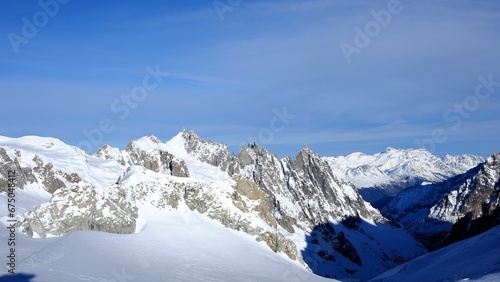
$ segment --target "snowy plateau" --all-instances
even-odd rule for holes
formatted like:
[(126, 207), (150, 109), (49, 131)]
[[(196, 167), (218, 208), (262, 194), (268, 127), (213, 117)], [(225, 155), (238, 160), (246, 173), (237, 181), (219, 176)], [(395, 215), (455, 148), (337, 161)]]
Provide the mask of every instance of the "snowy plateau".
[[(255, 144), (242, 147), (237, 154), (231, 153), (226, 145), (203, 140), (193, 132), (183, 130), (165, 143), (154, 136), (146, 136), (130, 142), (124, 150), (106, 145), (92, 155), (54, 138), (31, 136), (18, 138), (0, 137), (0, 261), (1, 265), (0, 281), (62, 282), (83, 281), (119, 282), (136, 281), (489, 281), (500, 281), (500, 230), (495, 226), (499, 223), (500, 154), (485, 159), (469, 155), (436, 157), (424, 150), (403, 150), (390, 148), (374, 156), (355, 153), (345, 157), (321, 157), (306, 146), (293, 158), (280, 158)], [(15, 274), (9, 274), (9, 228), (15, 220)], [(8, 190), (11, 171), (15, 171), (15, 194)], [(9, 211), (7, 202), (15, 197), (15, 214)]]

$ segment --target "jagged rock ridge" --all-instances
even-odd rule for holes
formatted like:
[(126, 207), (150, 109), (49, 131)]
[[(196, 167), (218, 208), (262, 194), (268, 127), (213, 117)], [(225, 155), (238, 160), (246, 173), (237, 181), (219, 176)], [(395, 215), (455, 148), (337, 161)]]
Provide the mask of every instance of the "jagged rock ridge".
[[(377, 210), (363, 200), (352, 184), (339, 180), (333, 173), (327, 161), (305, 146), (294, 159), (288, 157), (280, 159), (266, 150), (254, 145), (242, 147), (237, 155), (231, 154), (225, 145), (202, 140), (193, 132), (183, 131), (165, 144), (155, 137), (149, 136), (130, 142), (124, 151), (106, 145), (93, 156), (89, 156), (77, 148), (42, 138), (19, 142), (14, 139), (0, 140), (0, 147), (5, 148), (5, 155), (19, 162), (19, 168), (33, 174), (35, 180), (27, 184), (44, 189), (52, 194), (52, 200), (18, 217), (21, 230), (31, 236), (60, 236), (76, 230), (96, 230), (118, 233), (140, 232), (141, 208), (148, 204), (160, 210), (178, 209), (183, 207), (199, 212), (231, 229), (242, 231), (269, 246), (273, 251), (283, 253), (321, 275), (319, 265), (333, 269), (337, 277), (366, 279), (423, 253), (425, 249), (402, 229), (391, 225)], [(332, 223), (331, 228), (320, 231), (323, 243), (304, 254), (304, 244), (309, 243), (306, 238), (319, 225)], [(398, 238), (405, 246), (376, 242), (387, 236)], [(349, 218), (359, 218), (361, 228), (349, 228), (342, 224)], [(58, 179), (48, 184), (44, 183), (44, 179)], [(369, 243), (377, 247), (366, 248)], [(34, 143), (26, 148), (24, 143)]]

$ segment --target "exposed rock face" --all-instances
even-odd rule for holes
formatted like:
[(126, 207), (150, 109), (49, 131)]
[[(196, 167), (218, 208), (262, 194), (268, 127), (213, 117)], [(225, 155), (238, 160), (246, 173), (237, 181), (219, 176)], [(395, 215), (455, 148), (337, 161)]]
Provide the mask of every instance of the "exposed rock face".
[(444, 246), (446, 246), (471, 237), (478, 235), (491, 229), (496, 226), (500, 225), (500, 207), (497, 206), (496, 208), (488, 211), (488, 213), (480, 217), (473, 219), (473, 213), (469, 213), (464, 217), (460, 218), (452, 227), (450, 232), (444, 240)]
[(70, 173), (66, 173), (59, 169), (55, 169), (51, 163), (44, 164), (43, 160), (37, 155), (34, 156), (33, 161), (36, 165), (34, 167), (22, 166), (19, 160), (22, 156), (21, 152), (16, 150), (14, 161), (9, 157), (4, 148), (0, 148), (0, 174), (2, 177), (0, 180), (1, 189), (6, 188), (5, 182), (7, 178), (7, 173), (10, 169), (16, 171), (16, 188), (24, 189), (26, 185), (35, 183), (42, 186), (47, 192), (52, 193), (60, 188), (67, 187), (65, 182), (74, 183), (79, 183), (81, 180), (78, 174), (74, 172)]
[[(265, 243), (273, 251), (282, 253), (320, 274), (313, 266), (318, 263), (341, 274), (341, 278), (356, 278), (363, 279), (382, 272), (405, 260), (410, 260), (425, 250), (402, 229), (394, 227), (376, 210), (363, 200), (353, 185), (342, 181), (335, 177), (328, 163), (317, 154), (305, 146), (294, 159), (288, 157), (281, 159), (254, 144), (240, 149), (238, 156), (231, 156), (225, 145), (202, 140), (193, 133), (183, 131), (167, 143), (162, 143), (156, 137), (150, 136), (129, 143), (127, 149), (123, 151), (106, 146), (102, 148), (93, 156), (82, 155), (78, 152), (71, 156), (72, 170), (76, 168), (72, 163), (79, 163), (85, 171), (59, 170), (68, 163), (44, 157), (31, 159), (37, 175), (43, 176), (40, 185), (54, 193), (50, 202), (37, 207), (19, 218), (22, 231), (31, 236), (61, 235), (77, 230), (97, 230), (118, 233), (131, 233), (136, 231), (136, 222), (138, 211), (145, 204), (166, 210), (187, 208), (205, 215), (229, 228), (244, 232)], [(346, 225), (333, 225), (317, 234), (319, 244), (310, 243), (318, 249), (304, 253), (296, 246), (304, 246), (298, 237), (307, 236), (319, 226), (346, 221)], [(405, 243), (405, 248), (393, 247), (388, 244), (372, 247), (380, 239), (395, 235)], [(366, 269), (364, 261), (374, 259), (378, 261)], [(301, 259), (306, 256), (313, 259), (307, 262)], [(377, 233), (379, 229), (384, 230), (381, 236)]]
[[(6, 192), (8, 188), (8, 184), (7, 180), (9, 171), (16, 171), (16, 186), (22, 189), (30, 180), (33, 181), (32, 175), (28, 169), (27, 175), (18, 172), (24, 172), (23, 168), (21, 168), (16, 158), (14, 162), (8, 155), (4, 148), (0, 148), (0, 187), (1, 191)], [(33, 180), (36, 181), (36, 178)]]
[(209, 141), (202, 140), (192, 131), (188, 132), (184, 130), (182, 132), (182, 137), (186, 140), (185, 144), (185, 148), (188, 153), (196, 157), (200, 160), (207, 163), (217, 167), (221, 168), (222, 171), (227, 171), (231, 163), (232, 159), (231, 155), (228, 148), (225, 144), (219, 144)]
[(329, 207), (324, 207), (329, 211), (329, 215), (338, 219), (348, 216), (362, 216), (366, 218), (371, 218), (380, 220), (384, 219), (377, 213), (373, 213), (374, 209), (369, 206), (360, 196), (356, 191), (354, 186), (345, 182), (341, 182), (335, 178), (328, 164), (318, 155), (307, 148), (303, 148), (291, 165), (298, 174), (292, 174), (293, 181), (300, 185), (299, 191), (304, 191), (303, 197), (299, 197), (297, 201), (303, 201), (319, 195), (321, 204), (328, 203)]
[(172, 176), (183, 177), (189, 177), (189, 172), (187, 167), (183, 160), (175, 158), (172, 154), (172, 157), (169, 162), (168, 160), (169, 166), (169, 167)]
[(500, 154), (492, 156), (473, 170), (476, 174), (464, 181), (457, 189), (450, 192), (434, 206), (431, 208), (430, 215), (435, 218), (442, 219), (449, 221), (455, 218), (461, 218), (469, 214), (472, 220), (489, 214), (498, 207), (500, 200), (498, 196), (500, 191)]
[(263, 200), (265, 195), (264, 194), (255, 183), (249, 180), (236, 176), (236, 192), (243, 196), (244, 196), (251, 200)]
[(31, 211), (26, 214), (20, 216), (18, 224), (22, 232), (32, 237), (60, 236), (78, 230), (92, 230), (123, 234), (135, 232), (138, 210), (125, 200), (123, 190), (118, 190), (114, 193), (106, 195), (98, 192), (95, 188), (87, 186), (83, 187), (76, 185), (70, 188), (63, 188), (55, 191), (50, 203), (44, 204)]
[(413, 187), (402, 192), (382, 210), (386, 217), (402, 223), (420, 239), (430, 249), (435, 249), (441, 247), (444, 239), (450, 231), (453, 225), (457, 223), (461, 218), (468, 218), (469, 222), (485, 216), (491, 215), (498, 207), (500, 186), (499, 182), (500, 174), (499, 153), (490, 157), (483, 163), (465, 173), (452, 178), (446, 181), (431, 185)]
[[(346, 225), (349, 219), (356, 218), (361, 222), (360, 217), (375, 221), (382, 225), (387, 225), (388, 233), (406, 234), (405, 232), (394, 227), (377, 211), (364, 201), (351, 184), (341, 181), (334, 176), (328, 163), (313, 151), (306, 147), (298, 153), (295, 159), (287, 158), (279, 159), (265, 149), (260, 149), (255, 144), (242, 147), (237, 157), (233, 159), (228, 171), (236, 181), (235, 191), (232, 197), (234, 206), (247, 213), (257, 211), (260, 218), (273, 228), (277, 228), (277, 232), (259, 232), (257, 239), (265, 242), (272, 250), (285, 253), (292, 258), (296, 255), (289, 252), (288, 244), (295, 244), (291, 241), (285, 244), (280, 238), (287, 232), (293, 233), (299, 230), (315, 230), (319, 226), (329, 226), (330, 221), (346, 221)], [(375, 242), (370, 232), (361, 228), (354, 230), (338, 230), (331, 228), (312, 232), (317, 235), (321, 234), (324, 244), (317, 245), (316, 256), (311, 260), (305, 262), (312, 270), (319, 259), (324, 267), (334, 269), (333, 263), (337, 265), (345, 265), (345, 263), (336, 261), (335, 256), (340, 256), (352, 263), (347, 269), (341, 268), (343, 273), (351, 278), (362, 277), (367, 274), (359, 270), (364, 267), (358, 249), (365, 253), (365, 244)], [(384, 261), (377, 267), (372, 266), (373, 273), (377, 274), (424, 252), (424, 248), (410, 244), (413, 253), (409, 255), (402, 250), (386, 246), (372, 250), (374, 257), (384, 257)], [(353, 231), (365, 238), (366, 242), (362, 244), (358, 242), (354, 243), (348, 238)], [(408, 243), (414, 240), (408, 235), (402, 235)], [(253, 204), (248, 200), (257, 201), (258, 204)], [(318, 270), (318, 274), (327, 274)], [(251, 206), (255, 207), (252, 211)]]
[[(184, 161), (175, 157), (170, 153), (156, 148), (151, 151), (146, 151), (142, 148), (135, 145), (137, 144), (133, 141), (129, 143), (126, 152), (128, 155), (129, 162), (127, 162), (127, 166), (134, 165), (140, 165), (144, 167), (153, 171), (158, 172), (169, 174), (173, 176), (184, 177), (189, 177), (189, 172), (187, 167)], [(155, 137), (149, 137), (154, 143), (158, 144), (161, 142)]]
[(106, 145), (99, 149), (94, 155), (96, 157), (108, 160), (114, 160), (126, 167), (129, 167), (135, 165), (139, 165), (153, 171), (179, 177), (189, 177), (189, 171), (184, 161), (184, 160), (178, 158), (169, 152), (161, 149), (159, 145), (163, 143), (155, 136), (150, 136), (148, 137), (143, 137), (144, 140), (158, 146), (145, 148), (146, 147), (139, 144), (140, 141), (131, 141), (128, 145), (125, 151), (121, 151), (108, 145)]
[(278, 233), (264, 232), (257, 237), (257, 241), (263, 241), (275, 252), (281, 252), (286, 254), (290, 259), (294, 260), (299, 259), (297, 249), (294, 243), (290, 240), (285, 238), (282, 234)]
[[(239, 154), (233, 165), (242, 176), (255, 183), (264, 194), (269, 209), (274, 211), (275, 217), (281, 227), (292, 233), (295, 225), (301, 228), (312, 228), (316, 225), (333, 219), (340, 220), (347, 216), (360, 216), (382, 220), (384, 219), (378, 212), (364, 202), (351, 184), (342, 182), (334, 177), (328, 163), (318, 155), (307, 148), (302, 149), (295, 159), (285, 158), (281, 160), (264, 149), (260, 149), (256, 146), (251, 146), (241, 149)], [(294, 203), (300, 203), (300, 209), (295, 208)]]
[[(233, 197), (233, 204), (241, 210), (245, 212), (249, 212), (252, 211), (257, 212), (261, 219), (263, 219), (269, 226), (273, 228), (277, 228), (277, 222), (273, 214), (274, 206), (268, 204), (266, 196), (256, 184), (249, 180), (241, 178), (239, 175), (233, 175), (236, 181), (235, 190)], [(259, 203), (252, 208), (247, 204), (247, 203), (247, 201), (253, 201)], [(244, 197), (246, 201), (243, 199)]]
[(127, 161), (122, 153), (118, 148), (114, 148), (106, 144), (95, 152), (94, 155), (96, 157), (108, 160), (114, 160), (116, 161), (123, 166), (127, 166)]
[(62, 188), (66, 187), (65, 183), (60, 179), (54, 170), (53, 164), (49, 163), (44, 165), (43, 160), (42, 162), (40, 158), (35, 157), (34, 161), (39, 165), (34, 168), (33, 167), (33, 171), (42, 176), (42, 183), (46, 189), (49, 193), (53, 193), (54, 192), (60, 188)]

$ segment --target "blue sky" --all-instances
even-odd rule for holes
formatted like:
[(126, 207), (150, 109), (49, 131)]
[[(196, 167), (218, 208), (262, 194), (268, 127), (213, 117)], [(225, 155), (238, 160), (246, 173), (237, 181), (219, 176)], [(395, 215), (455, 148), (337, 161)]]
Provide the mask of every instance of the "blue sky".
[[(287, 1), (74, 1), (63, 0), (21, 1), (3, 0), (0, 12), (0, 89), (3, 99), (0, 114), (0, 135), (15, 137), (26, 135), (52, 136), (92, 152), (107, 143), (124, 149), (128, 141), (152, 134), (166, 141), (182, 129), (193, 130), (203, 138), (226, 143), (234, 152), (243, 143), (255, 141), (281, 156), (294, 156), (305, 144), (322, 155), (343, 155), (356, 151), (372, 153), (384, 150), (388, 147), (405, 148), (425, 147), (436, 154), (472, 153), (485, 156), (500, 151), (500, 1), (331, 1), (327, 0)], [(343, 43), (357, 50), (349, 55), (341, 48)], [(122, 100), (123, 94), (133, 98), (128, 104)], [(157, 71), (156, 81), (150, 74)]]

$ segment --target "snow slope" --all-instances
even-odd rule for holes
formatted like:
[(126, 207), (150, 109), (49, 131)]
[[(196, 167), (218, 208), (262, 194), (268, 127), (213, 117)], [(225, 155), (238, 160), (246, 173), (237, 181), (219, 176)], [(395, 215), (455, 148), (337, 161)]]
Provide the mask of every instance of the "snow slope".
[[(17, 272), (34, 273), (37, 281), (120, 281), (110, 276), (112, 271), (119, 273), (123, 267), (137, 279), (125, 281), (246, 281), (280, 281), (287, 278), (299, 277), (303, 280), (322, 281), (298, 262), (278, 251), (270, 249), (265, 237), (256, 241), (256, 235), (277, 232), (253, 212), (243, 212), (232, 203), (231, 196), (234, 191), (235, 181), (217, 167), (206, 163), (186, 151), (182, 133), (166, 143), (162, 143), (152, 135), (130, 142), (128, 150), (124, 151), (105, 146), (100, 157), (87, 155), (76, 147), (67, 145), (57, 139), (32, 136), (19, 138), (0, 137), (0, 161), (4, 169), (14, 166), (18, 174), (17, 184), (24, 184), (16, 190), (16, 198), (18, 202), (16, 214), (22, 219), (31, 218), (39, 228), (26, 232), (36, 237), (48, 237), (35, 239), (28, 238), (21, 230), (23, 225), (17, 229), (17, 253), (18, 263)], [(172, 152), (181, 157), (190, 172), (190, 177), (177, 177), (166, 174), (162, 168), (157, 172), (144, 168), (163, 152)], [(124, 232), (134, 234), (124, 235), (73, 230), (90, 230), (98, 224), (123, 224), (115, 217), (121, 214), (134, 224)], [(304, 233), (287, 234), (299, 243), (304, 242)], [(7, 226), (6, 208), (0, 212), (0, 223)], [(239, 199), (246, 209), (254, 208), (251, 200)], [(111, 227), (112, 233), (122, 233), (121, 228)], [(137, 206), (139, 213), (138, 218), (134, 219), (133, 210)], [(3, 243), (7, 232), (0, 232)], [(6, 202), (6, 196), (2, 192), (0, 200)], [(49, 193), (49, 186), (55, 188), (53, 194)], [(142, 166), (134, 165), (133, 161), (142, 162)], [(65, 237), (49, 238), (69, 233)], [(288, 242), (282, 237), (279, 242)], [(253, 235), (245, 234), (249, 229)], [(122, 203), (130, 208), (123, 209)], [(5, 261), (2, 257), (2, 269)]]
[(369, 281), (376, 282), (407, 281), (425, 281), (429, 282), (438, 281), (500, 281), (500, 226), (498, 226), (478, 236), (454, 244), (434, 252), (430, 253), (398, 266), (375, 278)]
[[(252, 237), (242, 232), (230, 230), (203, 215), (192, 211), (185, 206), (173, 211), (161, 211), (144, 205), (141, 210), (142, 231), (136, 234), (122, 235), (99, 232), (81, 231), (75, 232), (63, 237), (40, 239), (29, 238), (18, 231), (16, 239), (17, 251), (17, 272), (35, 276), (31, 282), (62, 281), (68, 282), (79, 281), (119, 282), (138, 281), (150, 282), (169, 281), (295, 281), (330, 281), (308, 272), (299, 264), (289, 260), (286, 256), (274, 253), (263, 243), (256, 242)], [(47, 200), (42, 191), (35, 193), (31, 191), (18, 191), (19, 210), (29, 210), (33, 205)], [(1, 255), (0, 260), (1, 267), (0, 280), (6, 278), (5, 273), (6, 256)], [(0, 228), (4, 231), (6, 225), (5, 208), (0, 213)], [(7, 238), (6, 232), (0, 232), (0, 241), (4, 243)], [(6, 195), (0, 194), (0, 200), (3, 204), (6, 200)]]

